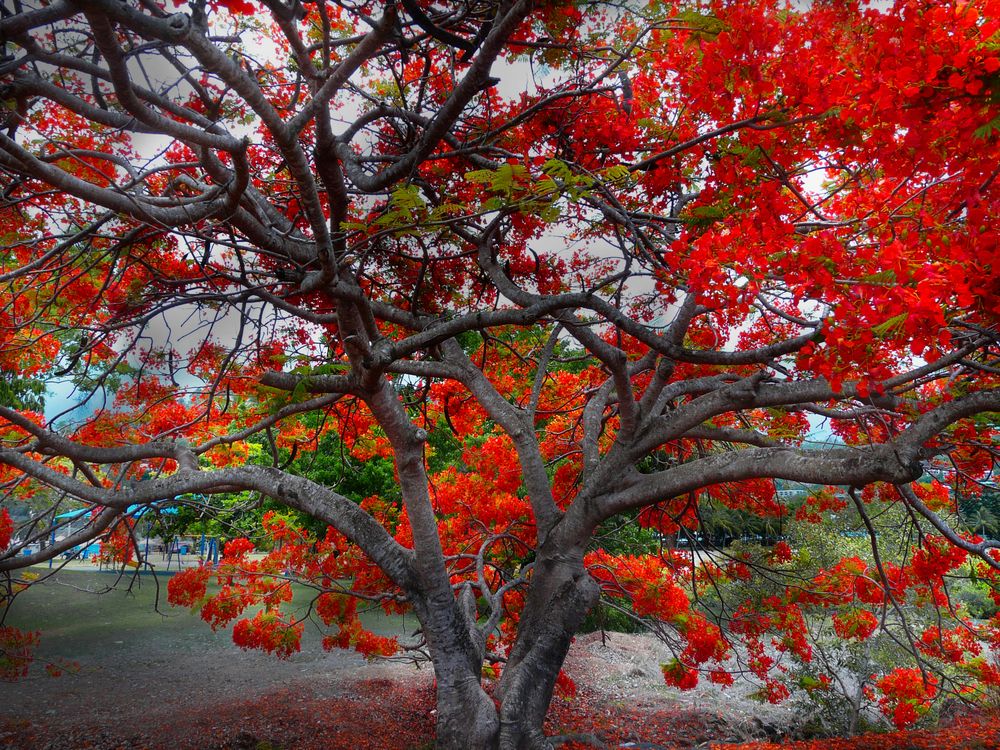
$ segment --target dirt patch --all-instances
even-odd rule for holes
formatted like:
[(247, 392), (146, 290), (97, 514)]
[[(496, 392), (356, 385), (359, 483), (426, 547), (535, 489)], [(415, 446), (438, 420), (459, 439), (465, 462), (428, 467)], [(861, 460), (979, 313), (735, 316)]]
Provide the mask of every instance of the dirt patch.
[[(199, 617), (185, 610), (169, 607), (163, 603), (165, 580), (145, 576), (128, 590), (107, 590), (114, 577), (96, 572), (71, 571), (25, 592), (15, 603), (6, 624), (42, 632), (35, 665), (26, 680), (0, 684), (0, 747), (57, 750), (81, 748), (205, 747), (241, 731), (243, 711), (274, 716), (274, 722), (302, 702), (310, 703), (315, 711), (323, 701), (351, 701), (355, 684), (364, 680), (384, 680), (405, 689), (431, 680), (429, 669), (417, 670), (410, 664), (369, 663), (353, 651), (321, 649), (322, 632), (310, 625), (305, 629), (302, 651), (285, 660), (237, 648), (226, 630), (214, 632)], [(413, 627), (413, 620), (366, 614), (365, 625), (382, 634), (400, 634)], [(58, 678), (48, 677), (42, 664), (73, 665)], [(196, 739), (184, 738), (188, 726), (197, 726)]]
[(763, 703), (751, 696), (758, 688), (749, 684), (739, 684), (725, 688), (702, 679), (694, 690), (682, 691), (666, 686), (660, 667), (675, 656), (664, 643), (650, 635), (607, 632), (597, 632), (576, 636), (565, 666), (567, 673), (580, 685), (589, 686), (598, 701), (647, 712), (668, 710), (672, 713), (693, 713), (725, 731), (714, 738), (734, 741), (782, 735), (797, 722), (797, 710), (794, 704), (774, 705)]
[[(88, 662), (78, 672), (54, 679), (38, 675), (15, 685), (0, 686), (0, 747), (39, 750), (86, 748), (97, 750), (181, 749), (240, 750), (375, 748), (382, 750), (410, 750), (429, 747), (433, 734), (433, 677), (429, 668), (394, 662), (368, 663), (352, 652), (306, 652), (282, 662), (264, 654), (239, 651), (223, 637), (209, 632), (205, 639), (171, 643), (168, 650), (154, 643), (110, 638), (100, 664)], [(616, 742), (611, 747), (670, 736), (672, 747), (694, 747), (709, 740), (732, 740), (766, 736), (759, 718), (750, 713), (760, 705), (741, 706), (743, 699), (709, 685), (692, 696), (665, 687), (658, 665), (670, 657), (664, 646), (648, 635), (586, 634), (575, 639), (566, 668), (579, 687), (576, 699), (555, 699), (548, 729), (552, 734), (577, 734)]]
[(57, 730), (81, 727), (112, 727), (118, 732), (144, 733), (151, 726), (174, 724), (177, 720), (186, 721), (199, 711), (242, 701), (251, 701), (279, 693), (311, 700), (338, 699), (349, 693), (349, 686), (360, 679), (383, 678), (408, 684), (415, 669), (397, 664), (368, 665), (357, 653), (343, 651), (304, 653), (283, 661), (262, 653), (244, 652), (223, 644), (184, 650), (138, 649), (110, 642), (106, 661), (98, 665), (89, 660), (77, 670), (56, 678), (38, 675), (14, 684), (0, 684), (0, 717), (15, 721), (27, 721)]
[(432, 699), (429, 680), (419, 684), (385, 677), (340, 684), (351, 688), (340, 695), (318, 697), (307, 684), (289, 685), (258, 696), (212, 704), (194, 702), (170, 712), (156, 711), (124, 725), (109, 724), (104, 714), (78, 718), (76, 723), (61, 721), (54, 723), (9, 720), (0, 724), (0, 747), (22, 750), (210, 750), (331, 750), (353, 748), (360, 750), (409, 750), (423, 747), (433, 735)]

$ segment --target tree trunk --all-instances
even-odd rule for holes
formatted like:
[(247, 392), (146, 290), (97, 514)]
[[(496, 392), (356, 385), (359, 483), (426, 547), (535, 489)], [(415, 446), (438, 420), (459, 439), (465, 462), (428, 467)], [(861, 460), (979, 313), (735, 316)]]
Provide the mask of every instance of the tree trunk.
[(492, 700), (482, 688), (479, 678), (466, 672), (464, 677), (439, 668), (435, 661), (435, 673), (437, 677), (437, 694), (436, 749), (441, 750), (495, 750), (499, 727), (499, 721), (496, 708)]
[(415, 597), (411, 599), (415, 613), (420, 621), (431, 655), (436, 681), (437, 714), (436, 721), (436, 749), (441, 750), (495, 750), (499, 727), (499, 720), (496, 707), (482, 686), (483, 643), (473, 637), (469, 614), (464, 611), (449, 589), (441, 592), (435, 597)]
[(499, 750), (549, 750), (551, 745), (545, 737), (543, 727), (557, 678), (573, 637), (587, 613), (597, 602), (601, 591), (582, 565), (582, 551), (572, 555), (541, 558), (536, 562), (531, 587), (518, 629), (518, 636), (502, 676), (499, 692), (501, 702)]
[(415, 601), (414, 608), (423, 626), (432, 655), (437, 685), (436, 749), (441, 750), (543, 750), (551, 747), (544, 734), (543, 727), (557, 678), (574, 635), (585, 616), (599, 598), (599, 588), (583, 567), (581, 554), (541, 560), (537, 562), (516, 640), (499, 686), (500, 712), (481, 684), (482, 652), (467, 628), (469, 620), (456, 598)]

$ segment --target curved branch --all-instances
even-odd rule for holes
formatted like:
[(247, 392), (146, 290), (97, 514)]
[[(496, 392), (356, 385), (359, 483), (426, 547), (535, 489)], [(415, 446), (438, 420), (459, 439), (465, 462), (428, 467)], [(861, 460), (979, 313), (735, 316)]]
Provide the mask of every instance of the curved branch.
[(198, 204), (168, 208), (155, 206), (134, 194), (126, 194), (89, 183), (35, 157), (6, 135), (0, 132), (0, 164), (14, 172), (41, 180), (69, 194), (111, 210), (166, 228), (177, 227), (198, 222), (225, 210), (233, 201), (225, 186), (217, 186), (203, 196)]
[(494, 387), (479, 368), (475, 367), (461, 348), (453, 339), (442, 346), (447, 361), (460, 371), (459, 379), (469, 390), (492, 418), (503, 428), (514, 444), (522, 470), (522, 476), (538, 529), (539, 539), (543, 539), (549, 530), (559, 519), (561, 512), (555, 502), (533, 425), (525, 412), (509, 403)]
[[(107, 509), (112, 518), (132, 505), (174, 500), (182, 495), (249, 490), (260, 492), (336, 528), (355, 544), (399, 586), (408, 591), (413, 590), (412, 552), (403, 547), (379, 524), (353, 501), (311, 480), (268, 467), (250, 466), (235, 467), (211, 471), (180, 471), (169, 477), (132, 483), (116, 488), (93, 487), (80, 482), (16, 451), (0, 447), (0, 462), (68, 494)], [(24, 567), (26, 558), (15, 558), (0, 562), (0, 571)], [(90, 539), (98, 534), (91, 529)]]
[(91, 541), (100, 535), (121, 515), (122, 511), (117, 508), (105, 508), (84, 528), (35, 552), (28, 555), (16, 555), (19, 551), (16, 546), (6, 553), (0, 552), (0, 571), (20, 569), (51, 560), (81, 544)]
[[(847, 485), (862, 486), (878, 481), (900, 484), (916, 480), (924, 472), (917, 455), (901, 451), (892, 443), (862, 448), (845, 448), (814, 451), (783, 447), (753, 448), (707, 456), (652, 474), (633, 474), (622, 482), (626, 487), (589, 503), (588, 520), (595, 525), (610, 516), (684, 494), (715, 484), (765, 477), (771, 477), (813, 484)], [(575, 512), (572, 507), (567, 516)]]
[(906, 485), (897, 485), (896, 489), (906, 504), (930, 522), (933, 527), (953, 545), (981, 559), (993, 568), (1000, 570), (1000, 562), (988, 553), (993, 549), (1000, 549), (1000, 540), (990, 539), (985, 539), (977, 543), (970, 542), (962, 537), (953, 529), (937, 514), (922, 502), (910, 486)]
[(961, 419), (970, 417), (983, 412), (1000, 412), (1000, 388), (993, 388), (958, 398), (937, 407), (918, 418), (914, 424), (902, 432), (896, 442), (902, 450), (917, 451), (927, 442), (940, 433), (951, 424)]
[(77, 8), (74, 4), (65, 0), (55, 0), (50, 4), (44, 7), (20, 12), (0, 19), (0, 38), (12, 38), (35, 28), (47, 25), (68, 18), (77, 13)]

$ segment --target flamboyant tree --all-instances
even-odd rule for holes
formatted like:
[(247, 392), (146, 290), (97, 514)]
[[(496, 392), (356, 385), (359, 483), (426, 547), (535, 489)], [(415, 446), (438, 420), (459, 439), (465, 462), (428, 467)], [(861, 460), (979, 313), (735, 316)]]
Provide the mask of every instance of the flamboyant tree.
[[(260, 606), (233, 629), (239, 643), (289, 654), (302, 627), (282, 611), (290, 571), (317, 588), (316, 613), (333, 629), (327, 643), (387, 654), (400, 646), (363, 632), (352, 596), (415, 612), (437, 679), (439, 748), (546, 748), (542, 723), (573, 633), (604, 590), (677, 641), (678, 659), (664, 668), (667, 681), (688, 688), (702, 670), (727, 683), (733, 642), (744, 642), (745, 667), (775, 700), (787, 690), (773, 672), (777, 653), (810, 660), (803, 610), (832, 608), (838, 636), (862, 639), (883, 627), (913, 645), (914, 665), (880, 677), (881, 706), (903, 726), (923, 710), (941, 686), (923, 660), (968, 663), (982, 681), (999, 675), (980, 659), (969, 622), (915, 634), (900, 617), (907, 598), (948, 609), (947, 576), (964, 565), (994, 576), (1000, 544), (950, 527), (949, 506), (973, 503), (994, 469), (999, 372), (1000, 9), (995, 1), (902, 0), (889, 9), (855, 2), (626, 2), (242, 0), (2, 0), (0, 179), (0, 362), (11, 383), (62, 383), (84, 407), (48, 418), (12, 396), (1, 405), (0, 464), (8, 498), (47, 497), (53, 506), (18, 528), (0, 509), (0, 562), (7, 603), (25, 579), (17, 571), (100, 537), (111, 560), (142, 557), (128, 508), (207, 503), (217, 494), (251, 490), (330, 527), (317, 537), (273, 513), (263, 521), (275, 549), (260, 561), (245, 538), (231, 541), (217, 570), (202, 567), (174, 578), (170, 595), (218, 626)], [(778, 518), (785, 512), (774, 479), (819, 486), (799, 513), (817, 519), (850, 503), (875, 545), (874, 565), (851, 557), (764, 600), (708, 610), (697, 606), (708, 590), (757, 573), (745, 560), (604, 549), (594, 534), (623, 519), (664, 533), (695, 529), (704, 502)], [(293, 459), (312, 449), (341, 450), (345, 462), (393, 461), (392, 490), (352, 499)], [(883, 550), (875, 509), (898, 509), (909, 530), (898, 561)], [(41, 549), (66, 508), (83, 508), (86, 526)], [(10, 653), (22, 653), (32, 636), (4, 630)], [(795, 552), (779, 543), (769, 561), (777, 571)], [(806, 446), (817, 429), (839, 440)]]

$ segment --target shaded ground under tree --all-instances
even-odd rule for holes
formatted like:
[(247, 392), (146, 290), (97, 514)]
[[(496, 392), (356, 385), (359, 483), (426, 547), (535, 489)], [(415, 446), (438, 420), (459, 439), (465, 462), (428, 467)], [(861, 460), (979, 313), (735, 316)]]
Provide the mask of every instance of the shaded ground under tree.
[[(72, 747), (96, 750), (134, 750), (159, 748), (213, 750), (323, 750), (346, 748), (361, 750), (429, 750), (433, 748), (434, 698), (430, 681), (419, 684), (381, 678), (358, 681), (339, 698), (317, 698), (294, 687), (263, 696), (185, 711), (181, 722), (162, 715), (142, 731), (120, 730), (98, 723), (96, 715), (76, 726), (52, 725), (6, 719), (0, 723), (0, 747), (28, 750), (53, 750)], [(648, 750), (702, 748), (726, 750), (772, 750), (780, 747), (798, 750), (886, 750), (930, 748), (981, 750), (1000, 747), (997, 717), (985, 714), (964, 716), (937, 730), (915, 730), (818, 740), (730, 743), (733, 729), (719, 713), (611, 702), (587, 691), (571, 701), (556, 701), (549, 718), (549, 731), (568, 740), (560, 744), (563, 749), (641, 747)]]
[[(45, 631), (36, 656), (61, 665), (74, 658), (78, 665), (57, 679), (46, 676), (38, 663), (25, 683), (0, 683), (0, 747), (22, 750), (112, 749), (285, 750), (337, 749), (428, 750), (433, 747), (435, 713), (432, 670), (398, 662), (366, 662), (355, 652), (309, 648), (287, 660), (236, 648), (227, 632), (211, 633), (195, 615), (166, 606), (165, 617), (155, 612), (156, 580), (143, 575), (131, 591), (117, 590), (101, 596), (91, 594), (116, 579), (108, 573), (66, 571), (45, 585), (33, 588), (12, 614), (15, 623)], [(577, 637), (571, 649), (567, 669), (580, 687), (575, 697), (556, 699), (547, 732), (577, 739), (566, 747), (651, 747), (693, 748), (715, 743), (802, 736), (802, 715), (791, 706), (756, 705), (737, 689), (724, 691), (707, 684), (688, 694), (665, 688), (656, 667), (662, 645), (645, 635), (595, 632)], [(941, 730), (868, 735), (850, 740), (822, 740), (823, 747), (841, 749), (946, 747), (983, 749), (1000, 746), (995, 716), (962, 715)], [(366, 624), (382, 632), (400, 631), (398, 619), (366, 617)]]

